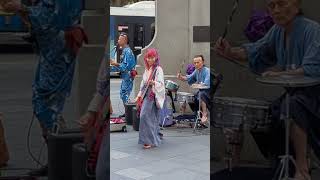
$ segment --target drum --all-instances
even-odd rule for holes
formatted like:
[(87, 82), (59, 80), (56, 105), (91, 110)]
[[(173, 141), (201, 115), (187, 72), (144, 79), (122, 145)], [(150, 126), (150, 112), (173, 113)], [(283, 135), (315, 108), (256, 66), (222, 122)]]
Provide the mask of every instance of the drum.
[(182, 102), (193, 103), (195, 99), (194, 94), (186, 92), (177, 92), (177, 100), (178, 102)]
[(263, 130), (263, 131), (268, 129), (271, 123), (271, 121), (269, 117), (270, 113), (269, 112), (270, 108), (269, 107), (270, 103), (266, 101), (260, 101), (252, 99), (248, 99), (233, 97), (215, 97), (213, 104), (213, 125), (216, 127), (235, 129), (243, 128), (245, 130)]
[(166, 80), (165, 83), (165, 88), (171, 91), (175, 92), (179, 89), (179, 85), (176, 83), (170, 80)]

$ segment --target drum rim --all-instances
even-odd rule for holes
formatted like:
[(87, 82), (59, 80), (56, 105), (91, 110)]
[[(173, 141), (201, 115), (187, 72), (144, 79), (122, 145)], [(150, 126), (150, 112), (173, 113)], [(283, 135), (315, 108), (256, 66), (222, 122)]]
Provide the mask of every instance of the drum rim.
[[(269, 106), (271, 103), (267, 101), (261, 100), (251, 99), (239, 97), (230, 97), (224, 96), (226, 97), (215, 97), (214, 99), (214, 103), (223, 101), (232, 105), (244, 105), (250, 107), (258, 107)], [(250, 100), (248, 101), (243, 101), (241, 102), (237, 101), (233, 101), (238, 99), (239, 100)]]
[[(178, 95), (184, 96), (182, 95), (190, 96), (194, 97), (195, 95), (191, 93), (185, 92), (177, 92), (177, 96)], [(185, 93), (186, 94), (181, 94), (181, 93)]]
[(179, 84), (171, 80), (166, 80), (165, 83), (169, 82), (173, 84), (177, 85)]

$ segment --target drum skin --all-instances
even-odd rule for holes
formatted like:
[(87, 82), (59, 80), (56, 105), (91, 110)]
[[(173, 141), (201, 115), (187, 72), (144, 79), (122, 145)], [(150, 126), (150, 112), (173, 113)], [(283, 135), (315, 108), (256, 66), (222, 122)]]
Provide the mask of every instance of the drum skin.
[(165, 83), (165, 88), (171, 91), (175, 92), (179, 89), (179, 85), (176, 83), (170, 80), (166, 80)]

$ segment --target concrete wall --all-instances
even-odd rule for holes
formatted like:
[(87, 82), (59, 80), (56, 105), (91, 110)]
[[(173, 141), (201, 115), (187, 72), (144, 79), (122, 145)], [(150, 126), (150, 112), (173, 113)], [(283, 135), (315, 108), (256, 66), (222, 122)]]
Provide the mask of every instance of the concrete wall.
[[(203, 54), (207, 60), (205, 64), (209, 65), (210, 49), (209, 38), (207, 43), (193, 43), (193, 26), (209, 26), (210, 22), (210, 0), (156, 0), (156, 19), (155, 17), (156, 30), (155, 37), (149, 46), (142, 50), (142, 54), (144, 54), (147, 48), (150, 47), (154, 47), (158, 49), (160, 54), (161, 64), (164, 70), (165, 75), (165, 79), (170, 79), (176, 82), (180, 85), (180, 91), (191, 91), (191, 89), (184, 83), (177, 80), (176, 75), (180, 69), (183, 62), (187, 64), (192, 62), (192, 57), (196, 54)], [(136, 94), (138, 89), (144, 69), (143, 64), (143, 55), (139, 55), (138, 58), (138, 64), (142, 67), (138, 67), (138, 76), (135, 81), (135, 90), (134, 94)], [(185, 72), (185, 67), (181, 70)]]
[(76, 78), (74, 86), (76, 95), (76, 119), (78, 119), (84, 113), (85, 113), (88, 105), (95, 92), (96, 84), (96, 80), (99, 66), (102, 59), (104, 55), (104, 46), (107, 40), (109, 32), (108, 23), (109, 25), (109, 11), (107, 11), (109, 5), (109, 1), (99, 0), (85, 0), (85, 9), (82, 14), (82, 24), (88, 36), (89, 44), (85, 45), (80, 49), (78, 57), (78, 61), (76, 73)]
[(210, 64), (210, 45), (209, 40), (208, 38), (208, 42), (193, 42), (193, 26), (210, 26), (210, 1), (208, 0), (188, 0), (190, 1), (189, 14), (189, 40), (190, 46), (189, 50), (190, 50), (189, 56), (188, 63), (192, 63), (192, 58), (197, 54), (203, 54), (205, 59), (205, 63), (209, 68)]

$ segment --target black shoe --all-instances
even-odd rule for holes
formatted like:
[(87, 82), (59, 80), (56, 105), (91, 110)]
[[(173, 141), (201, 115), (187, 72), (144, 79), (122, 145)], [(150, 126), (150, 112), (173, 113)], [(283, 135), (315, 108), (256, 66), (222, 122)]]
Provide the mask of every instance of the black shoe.
[(162, 133), (158, 133), (160, 137), (161, 140), (163, 140), (163, 134)]
[(28, 175), (33, 176), (39, 176), (39, 177), (43, 176), (47, 176), (48, 174), (48, 166), (46, 165), (38, 169), (33, 170), (29, 172), (28, 171)]
[(199, 123), (197, 127), (200, 128), (204, 128), (202, 129), (208, 128), (205, 124)]

